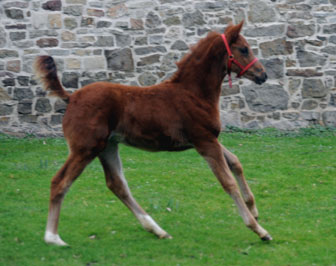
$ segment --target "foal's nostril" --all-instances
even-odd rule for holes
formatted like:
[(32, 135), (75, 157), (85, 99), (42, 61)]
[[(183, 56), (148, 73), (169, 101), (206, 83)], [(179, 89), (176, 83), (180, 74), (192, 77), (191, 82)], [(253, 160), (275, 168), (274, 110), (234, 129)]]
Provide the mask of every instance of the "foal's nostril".
[(268, 78), (267, 73), (265, 71), (263, 74), (264, 78), (264, 83)]
[(255, 81), (257, 84), (261, 84), (264, 83), (267, 79), (268, 78), (266, 72), (263, 72), (259, 77), (258, 75), (255, 79)]

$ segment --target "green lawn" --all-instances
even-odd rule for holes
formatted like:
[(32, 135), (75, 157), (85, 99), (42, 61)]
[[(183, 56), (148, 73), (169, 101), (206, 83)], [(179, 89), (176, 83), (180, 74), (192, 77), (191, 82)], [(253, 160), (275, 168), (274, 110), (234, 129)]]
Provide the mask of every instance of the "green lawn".
[(298, 133), (280, 133), (276, 131), (234, 132), (221, 135), (221, 142), (239, 157), (243, 165), (247, 179), (257, 200), (260, 224), (269, 231), (274, 240), (268, 243), (263, 242), (252, 232), (245, 227), (230, 197), (224, 192), (204, 161), (194, 150), (177, 153), (150, 153), (123, 146), (121, 150), (125, 173), (134, 196), (138, 201), (166, 231), (173, 236), (172, 240), (160, 240), (145, 231), (125, 206), (106, 188), (102, 169), (98, 160), (94, 161), (73, 185), (65, 199), (61, 215), (59, 231), (61, 236), (71, 247), (48, 246), (42, 241), (47, 217), (50, 180), (66, 159), (68, 149), (63, 139), (11, 138), (0, 134), (0, 265), (273, 265), (336, 265), (336, 137), (334, 131), (320, 132), (305, 130)]

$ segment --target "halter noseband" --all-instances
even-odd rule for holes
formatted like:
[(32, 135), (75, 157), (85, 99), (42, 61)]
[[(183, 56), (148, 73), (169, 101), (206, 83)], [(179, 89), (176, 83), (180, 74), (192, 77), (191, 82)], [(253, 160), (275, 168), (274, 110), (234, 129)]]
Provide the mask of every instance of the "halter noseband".
[(231, 89), (232, 87), (231, 69), (232, 63), (233, 63), (237, 65), (241, 70), (237, 76), (237, 77), (241, 77), (244, 73), (258, 61), (258, 58), (255, 58), (247, 65), (245, 67), (236, 60), (233, 55), (231, 51), (230, 47), (226, 38), (225, 34), (223, 34), (221, 35), (226, 48), (228, 54), (228, 58), (227, 71), (229, 78), (229, 85)]

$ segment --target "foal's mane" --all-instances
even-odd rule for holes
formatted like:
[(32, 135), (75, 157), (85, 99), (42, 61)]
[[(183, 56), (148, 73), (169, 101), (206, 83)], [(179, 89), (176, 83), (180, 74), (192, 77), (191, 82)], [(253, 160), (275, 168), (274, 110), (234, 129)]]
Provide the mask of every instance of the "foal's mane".
[[(179, 62), (176, 62), (178, 69), (172, 76), (169, 81), (174, 82), (178, 81), (182, 78), (183, 74), (191, 68), (194, 68), (201, 65), (206, 60), (208, 60), (209, 53), (211, 49), (215, 48), (215, 43), (223, 43), (223, 45), (217, 45), (216, 50), (212, 51), (216, 54), (222, 52), (218, 50), (222, 50), (225, 55), (226, 53), (225, 47), (221, 37), (220, 33), (212, 31), (208, 33), (206, 37), (202, 39), (197, 43), (190, 48), (190, 52), (183, 57)], [(237, 36), (236, 26), (230, 24), (225, 31), (226, 38), (230, 41), (228, 42), (233, 41)]]

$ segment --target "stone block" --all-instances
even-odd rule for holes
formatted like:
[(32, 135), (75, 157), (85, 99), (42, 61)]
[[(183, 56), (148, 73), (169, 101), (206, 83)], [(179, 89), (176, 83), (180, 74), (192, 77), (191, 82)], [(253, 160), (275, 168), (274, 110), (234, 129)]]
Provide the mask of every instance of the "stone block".
[(179, 17), (177, 16), (171, 16), (169, 17), (164, 20), (163, 21), (164, 24), (168, 26), (179, 25), (181, 25), (181, 21)]
[(82, 16), (83, 14), (83, 6), (81, 5), (70, 5), (63, 8), (63, 13), (67, 15), (74, 16)]
[(156, 28), (162, 24), (160, 17), (152, 11), (148, 13), (146, 19), (145, 23), (146, 27), (151, 28)]
[(157, 80), (157, 78), (155, 76), (148, 72), (145, 72), (141, 74), (140, 75), (138, 78), (139, 84), (142, 86), (150, 86), (156, 84)]
[(0, 102), (2, 102), (7, 101), (11, 99), (7, 92), (2, 88), (0, 86)]
[(205, 24), (204, 17), (202, 13), (198, 10), (194, 11), (196, 12), (188, 13), (184, 13), (182, 18), (182, 22), (184, 26), (188, 28), (189, 27), (201, 26)]
[(240, 92), (240, 87), (237, 85), (233, 85), (231, 89), (230, 87), (225, 85), (226, 86), (222, 86), (221, 95), (223, 96), (227, 96), (237, 94), (241, 93)]
[(10, 118), (8, 117), (0, 117), (0, 126), (7, 126), (9, 124), (10, 120)]
[[(7, 35), (5, 30), (0, 26), (0, 48), (1, 48), (5, 47), (7, 43), (7, 39), (6, 36), (7, 38), (6, 34)], [(0, 52), (1, 54), (1, 49)]]
[(46, 97), (48, 93), (44, 88), (39, 87), (35, 89), (35, 97)]
[(87, 15), (90, 16), (99, 17), (103, 17), (105, 14), (103, 10), (97, 9), (88, 8), (87, 11)]
[(336, 127), (336, 111), (327, 111), (322, 113), (322, 119), (325, 126), (334, 127)]
[(130, 18), (130, 28), (133, 30), (143, 30), (144, 28), (144, 24), (142, 19), (140, 19)]
[(302, 97), (305, 98), (321, 98), (326, 97), (329, 91), (325, 86), (322, 80), (320, 79), (304, 79), (302, 87)]
[(53, 126), (62, 124), (63, 115), (52, 115), (50, 120), (50, 124)]
[(176, 41), (175, 41), (171, 47), (172, 50), (176, 50), (183, 51), (189, 50), (189, 48), (187, 44), (183, 41), (182, 40), (178, 40)]
[(159, 45), (163, 43), (163, 36), (161, 35), (153, 35), (149, 36), (149, 44), (154, 45)]
[(94, 45), (100, 47), (113, 47), (114, 45), (114, 40), (113, 36), (99, 36), (98, 35), (97, 40)]
[(66, 110), (67, 105), (63, 100), (57, 99), (55, 103), (54, 108), (55, 112), (59, 113), (63, 113), (64, 114)]
[(15, 24), (11, 25), (7, 25), (6, 24), (5, 29), (11, 29), (9, 30), (14, 29), (20, 30), (27, 29), (27, 25), (25, 24)]
[(61, 11), (62, 5), (62, 4), (61, 0), (50, 0), (52, 1), (48, 1), (42, 4), (42, 8), (46, 10), (55, 11)]
[(48, 14), (48, 28), (53, 29), (60, 29), (62, 26), (62, 19), (61, 14)]
[(329, 105), (335, 107), (336, 107), (336, 93), (331, 93), (330, 96)]
[(36, 115), (27, 114), (23, 115), (19, 115), (19, 122), (22, 123), (27, 123), (32, 124), (33, 122), (33, 124), (37, 123), (37, 120), (38, 116)]
[(94, 71), (98, 70), (105, 69), (105, 58), (102, 56), (96, 56), (94, 57), (88, 57), (83, 59), (83, 64), (84, 70), (89, 71)]
[(12, 114), (14, 109), (13, 105), (9, 105), (5, 103), (0, 103), (0, 116), (12, 115), (10, 114)]
[(32, 100), (28, 100), (27, 99), (20, 101), (18, 104), (17, 108), (18, 114), (31, 114), (32, 112)]
[(116, 43), (118, 47), (129, 47), (131, 44), (132, 39), (130, 35), (122, 34), (116, 34), (115, 37), (116, 39)]
[(73, 33), (69, 31), (64, 31), (63, 33), (62, 31), (61, 37), (62, 41), (68, 42), (69, 41), (75, 41), (76, 39), (76, 35)]
[(249, 5), (248, 18), (249, 22), (254, 23), (262, 23), (275, 22), (277, 18), (276, 15), (274, 8), (263, 1), (256, 0), (258, 1), (251, 1)]
[(6, 87), (15, 86), (15, 79), (13, 78), (6, 78), (2, 80), (3, 86)]
[(69, 88), (78, 88), (79, 74), (76, 72), (64, 72), (62, 75), (62, 83), (64, 87)]
[(69, 4), (73, 4), (86, 5), (87, 4), (87, 0), (66, 0), (66, 3)]
[(306, 77), (314, 77), (323, 76), (323, 72), (319, 72), (315, 69), (312, 69), (304, 68), (302, 69), (288, 69), (286, 75), (289, 76)]
[(26, 37), (26, 32), (19, 31), (21, 32), (10, 32), (9, 36), (11, 41), (15, 41), (24, 40)]
[(336, 53), (336, 46), (325, 46), (325, 47), (321, 49), (321, 52), (332, 55), (335, 55)]
[(288, 107), (289, 96), (282, 86), (274, 84), (265, 84), (261, 85), (252, 84), (254, 85), (246, 86), (242, 87), (242, 92), (249, 107), (252, 111), (261, 112), (263, 113), (268, 112), (273, 112), (277, 110), (286, 110)]
[(82, 17), (81, 22), (81, 27), (86, 27), (93, 26), (95, 23), (95, 19), (91, 17)]
[(284, 61), (281, 59), (277, 58), (274, 58), (270, 59), (263, 59), (259, 61), (263, 64), (263, 65), (265, 68), (269, 79), (279, 79), (284, 77)]
[(42, 33), (42, 29), (45, 28), (48, 22), (48, 15), (45, 11), (43, 12), (32, 12), (31, 18), (31, 22), (34, 29), (37, 29), (41, 31)]
[(231, 8), (230, 7), (228, 1), (224, 1), (220, 0), (219, 2), (218, 0), (213, 2), (207, 1), (203, 1), (195, 4), (196, 9), (202, 10), (209, 11), (209, 12), (219, 10), (219, 11), (227, 9)]
[(314, 24), (306, 24), (308, 25), (301, 23), (293, 23), (289, 25), (288, 24), (287, 32), (287, 36), (290, 38), (297, 38), (311, 36), (315, 34), (315, 29), (316, 25)]
[(17, 51), (13, 50), (3, 49), (4, 50), (0, 50), (0, 58), (20, 57), (19, 56), (19, 55)]
[(24, 15), (23, 10), (19, 9), (14, 8), (10, 9), (5, 9), (5, 13), (8, 18), (13, 19), (17, 19), (17, 20), (25, 18), (24, 17)]
[(140, 60), (137, 64), (137, 66), (144, 66), (153, 64), (161, 62), (160, 61), (161, 55), (157, 54), (153, 54), (155, 55), (152, 55), (140, 58)]
[(42, 38), (36, 41), (37, 46), (42, 47), (40, 48), (50, 47), (54, 47), (58, 46), (58, 42), (59, 43), (57, 39), (55, 38)]
[(65, 68), (68, 69), (80, 69), (81, 67), (81, 61), (79, 59), (75, 58), (66, 58), (65, 61)]
[(158, 53), (156, 52), (166, 53), (167, 51), (165, 47), (163, 46), (148, 46), (146, 47), (136, 48), (134, 49), (137, 56), (138, 55), (144, 55), (152, 53)]
[(128, 48), (124, 48), (122, 49), (106, 50), (104, 51), (104, 55), (105, 55), (108, 67), (108, 69), (114, 70), (129, 71), (133, 71), (134, 69), (134, 63), (132, 54), (132, 50)]
[(34, 95), (31, 89), (29, 88), (15, 88), (14, 91), (14, 100), (32, 99), (33, 99)]
[(300, 48), (297, 52), (297, 56), (301, 67), (324, 66), (327, 60), (327, 57), (325, 56), (321, 56), (321, 55), (317, 53), (304, 50)]
[(112, 22), (108, 21), (100, 21), (98, 22), (97, 23), (97, 28), (108, 28), (112, 26)]
[(245, 29), (244, 30), (244, 36), (249, 37), (273, 37), (282, 36), (285, 30), (285, 24), (273, 24), (275, 25), (266, 26), (252, 27), (254, 28), (248, 27)]
[(19, 60), (9, 60), (11, 61), (7, 61), (6, 68), (6, 70), (13, 72), (19, 73), (21, 70), (21, 61)]
[(45, 98), (41, 98), (37, 99), (35, 106), (35, 110), (42, 113), (47, 113), (51, 111), (52, 109), (49, 99)]
[(109, 9), (108, 10), (107, 15), (112, 18), (120, 18), (124, 16), (128, 15), (128, 10), (127, 6), (123, 3), (119, 4), (118, 4)]
[(65, 18), (64, 20), (64, 24), (65, 28), (70, 30), (74, 29), (78, 27), (78, 24), (75, 18), (68, 17), (70, 18)]
[(136, 37), (134, 42), (136, 46), (137, 45), (140, 46), (146, 45), (148, 44), (148, 40), (147, 37)]
[(323, 28), (323, 33), (326, 34), (335, 34), (336, 32), (336, 24), (326, 24), (328, 25), (324, 25)]
[(306, 100), (303, 101), (301, 109), (304, 110), (312, 110), (317, 108), (318, 106), (318, 102), (314, 100), (310, 99)]
[(261, 54), (262, 52), (263, 57), (268, 57), (278, 55), (288, 55), (293, 53), (293, 46), (292, 42), (285, 41), (287, 40), (283, 38), (279, 38), (281, 39), (278, 39), (271, 41), (264, 42), (260, 44)]
[(24, 9), (28, 7), (29, 3), (16, 1), (10, 1), (8, 2), (3, 4), (3, 7), (6, 8), (13, 8), (13, 7), (17, 8)]

